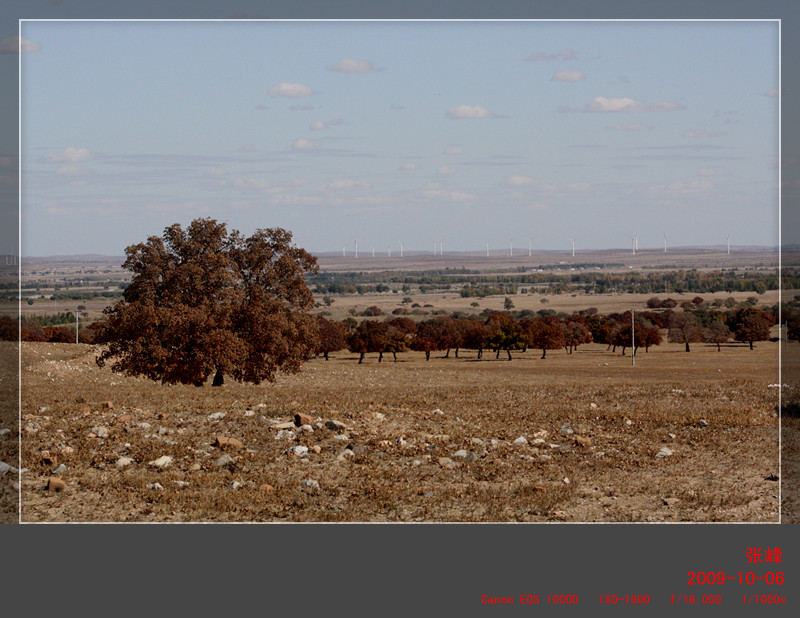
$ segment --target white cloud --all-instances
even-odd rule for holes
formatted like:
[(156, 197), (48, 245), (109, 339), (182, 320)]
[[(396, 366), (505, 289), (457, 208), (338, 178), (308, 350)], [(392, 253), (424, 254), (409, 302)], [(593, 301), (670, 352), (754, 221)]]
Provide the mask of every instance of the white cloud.
[(560, 71), (554, 74), (550, 81), (576, 82), (585, 79), (585, 75), (579, 70), (571, 70), (567, 71)]
[(549, 54), (545, 52), (534, 52), (525, 60), (534, 62), (539, 61), (547, 61), (559, 59), (566, 60), (576, 60), (577, 56), (573, 49), (565, 48), (555, 54)]
[(443, 165), (438, 168), (437, 173), (439, 175), (452, 175), (456, 173), (456, 169), (450, 167), (446, 165)]
[(73, 165), (65, 165), (59, 166), (56, 170), (56, 174), (67, 175), (74, 175), (83, 173), (83, 170), (77, 166)]
[(408, 163), (401, 165), (400, 170), (409, 171), (417, 170), (419, 169), (419, 165), (414, 163)]
[(320, 142), (301, 138), (293, 142), (290, 149), (294, 151), (305, 151), (318, 149), (321, 145)]
[(313, 122), (309, 125), (309, 130), (324, 130), (334, 126), (345, 124), (343, 120), (334, 119), (333, 120), (325, 121), (318, 120)]
[(584, 107), (584, 112), (629, 112), (652, 111), (670, 111), (684, 109), (682, 105), (671, 102), (662, 102), (646, 104), (642, 102), (627, 97), (609, 98), (600, 96), (595, 98)]
[(296, 83), (281, 82), (271, 88), (268, 92), (269, 96), (278, 97), (299, 98), (312, 95), (314, 92), (310, 87)]
[(589, 191), (591, 187), (589, 183), (583, 182), (572, 183), (568, 186), (568, 190), (572, 192), (584, 192)]
[(374, 72), (377, 70), (370, 61), (350, 58), (345, 58), (328, 69), (332, 71), (346, 73), (367, 73)]
[(451, 145), (446, 148), (443, 152), (443, 154), (452, 155), (460, 155), (464, 153), (463, 149), (457, 146), (453, 145)]
[(432, 190), (427, 190), (423, 193), (425, 197), (433, 199), (444, 199), (452, 201), (466, 201), (476, 199), (476, 196), (462, 191), (450, 191), (436, 190), (430, 189)]
[(634, 131), (649, 130), (653, 128), (651, 125), (635, 124), (616, 124), (611, 126), (607, 127), (608, 130), (621, 131)]
[(512, 175), (508, 180), (508, 184), (515, 186), (520, 186), (529, 185), (533, 184), (534, 180), (529, 176), (517, 175)]
[(777, 97), (782, 95), (782, 91), (778, 89), (769, 89), (764, 95), (764, 96), (769, 97)]
[(490, 118), (496, 117), (491, 111), (484, 107), (479, 105), (476, 106), (464, 105), (449, 108), (446, 112), (446, 116), (451, 119), (467, 119)]
[(0, 40), (0, 54), (11, 54), (36, 52), (40, 51), (41, 47), (40, 43), (30, 41), (17, 35), (16, 35)]
[(58, 154), (52, 153), (45, 155), (44, 160), (53, 163), (79, 163), (89, 160), (93, 157), (93, 153), (89, 149), (69, 147), (63, 152)]
[(368, 182), (364, 181), (356, 181), (351, 178), (339, 178), (341, 179), (336, 179), (323, 187), (325, 189), (335, 189), (333, 190), (349, 189), (361, 187), (365, 188), (369, 186)]
[(304, 104), (295, 104), (289, 107), (289, 110), (294, 111), (309, 111), (315, 109), (314, 105), (309, 103)]

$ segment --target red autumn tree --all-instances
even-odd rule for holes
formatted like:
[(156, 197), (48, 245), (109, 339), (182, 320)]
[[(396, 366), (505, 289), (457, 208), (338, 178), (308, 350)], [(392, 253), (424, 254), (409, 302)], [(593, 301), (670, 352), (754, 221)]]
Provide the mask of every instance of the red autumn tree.
[(718, 351), (721, 351), (721, 344), (729, 341), (731, 337), (731, 332), (728, 326), (722, 320), (714, 319), (709, 324), (706, 328), (705, 327), (703, 340), (708, 343), (712, 343), (717, 345)]
[(591, 333), (582, 321), (574, 319), (569, 319), (564, 325), (565, 346), (566, 346), (570, 355), (580, 344), (589, 343), (593, 341)]
[(349, 351), (360, 355), (359, 360), (360, 365), (363, 361), (366, 353), (379, 353), (379, 362), (382, 362), (382, 357), (387, 343), (388, 325), (384, 322), (365, 320), (359, 324), (357, 328), (348, 335), (347, 342)]
[(703, 335), (703, 328), (699, 321), (692, 313), (680, 312), (672, 315), (669, 326), (668, 341), (675, 343), (681, 343), (685, 344), (685, 351), (690, 353), (690, 343), (702, 341)]
[(768, 341), (770, 328), (775, 324), (772, 314), (753, 307), (747, 307), (737, 311), (733, 318), (733, 325), (734, 337), (736, 341), (747, 342), (751, 350), (755, 341)]
[(304, 274), (317, 272), (316, 258), (291, 243), (292, 233), (280, 228), (260, 229), (248, 238), (235, 231), (229, 234), (225, 224), (208, 218), (193, 220), (185, 230), (178, 223), (166, 228), (162, 237), (152, 236), (146, 242), (127, 247), (124, 268), (133, 272), (133, 277), (121, 300), (104, 311), (106, 318), (98, 334), (98, 341), (109, 344), (96, 361), (101, 366), (113, 359), (112, 370), (130, 375), (143, 375), (163, 383), (203, 384), (216, 371), (215, 384), (221, 383), (223, 373), (243, 382), (274, 381), (277, 370), (293, 374), (313, 355), (318, 343), (317, 319), (308, 312), (314, 307), (313, 297), (304, 280)]
[(498, 358), (500, 351), (505, 350), (509, 361), (512, 361), (511, 350), (517, 350), (522, 349), (524, 342), (524, 335), (523, 330), (518, 322), (517, 322), (506, 313), (494, 312), (487, 318), (486, 325), (489, 334), (488, 341), (489, 345), (496, 351)]
[(319, 336), (319, 342), (314, 354), (322, 354), (325, 360), (329, 360), (329, 353), (335, 352), (347, 348), (347, 328), (343, 323), (329, 320), (323, 316), (317, 316)]
[(559, 349), (565, 346), (564, 329), (562, 323), (556, 316), (546, 316), (548, 317), (537, 318), (531, 321), (527, 334), (529, 346), (535, 348), (543, 350), (542, 360), (546, 358), (546, 350), (552, 350)]

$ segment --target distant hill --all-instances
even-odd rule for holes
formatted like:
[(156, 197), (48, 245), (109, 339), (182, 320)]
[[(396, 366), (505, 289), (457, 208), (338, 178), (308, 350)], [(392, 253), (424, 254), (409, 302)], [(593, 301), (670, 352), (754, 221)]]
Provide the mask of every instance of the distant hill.
[(23, 256), (22, 261), (26, 264), (42, 263), (61, 262), (68, 262), (72, 263), (81, 262), (104, 262), (102, 263), (112, 262), (121, 264), (127, 259), (123, 256), (112, 256), (97, 254), (81, 254), (77, 255), (34, 256)]

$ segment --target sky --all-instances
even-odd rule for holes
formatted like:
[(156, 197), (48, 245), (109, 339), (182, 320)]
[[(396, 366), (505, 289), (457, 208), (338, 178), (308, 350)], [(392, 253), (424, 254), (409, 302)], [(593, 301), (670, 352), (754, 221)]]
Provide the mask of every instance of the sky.
[(637, 233), (639, 249), (673, 246), (725, 244), (774, 246), (778, 244), (779, 27), (777, 22), (543, 22), (539, 21), (347, 22), (61, 22), (27, 21), (22, 23), (22, 255), (31, 256), (97, 253), (114, 255), (173, 224), (211, 216), (248, 235), (258, 228), (282, 227), (292, 231), (296, 244), (312, 252), (368, 252), (431, 251), (434, 239), (448, 252), (507, 248), (511, 239), (519, 249), (569, 250), (574, 237), (576, 250), (628, 248)]

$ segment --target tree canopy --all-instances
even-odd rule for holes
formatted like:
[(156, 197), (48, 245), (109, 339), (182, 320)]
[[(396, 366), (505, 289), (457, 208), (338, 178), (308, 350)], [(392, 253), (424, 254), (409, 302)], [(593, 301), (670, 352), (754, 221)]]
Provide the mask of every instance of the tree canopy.
[(318, 320), (308, 312), (314, 307), (313, 295), (304, 281), (304, 274), (317, 272), (316, 258), (291, 243), (292, 233), (280, 228), (260, 229), (248, 238), (236, 231), (227, 232), (226, 224), (207, 218), (193, 220), (185, 230), (178, 224), (167, 227), (161, 237), (152, 236), (146, 242), (127, 247), (124, 268), (133, 272), (133, 277), (121, 300), (104, 311), (106, 318), (96, 341), (109, 344), (96, 361), (101, 366), (113, 358), (112, 370), (131, 375), (141, 375), (165, 383), (202, 384), (215, 372), (232, 376), (235, 380), (256, 383), (275, 380), (276, 371), (295, 372), (315, 353), (318, 343)]

